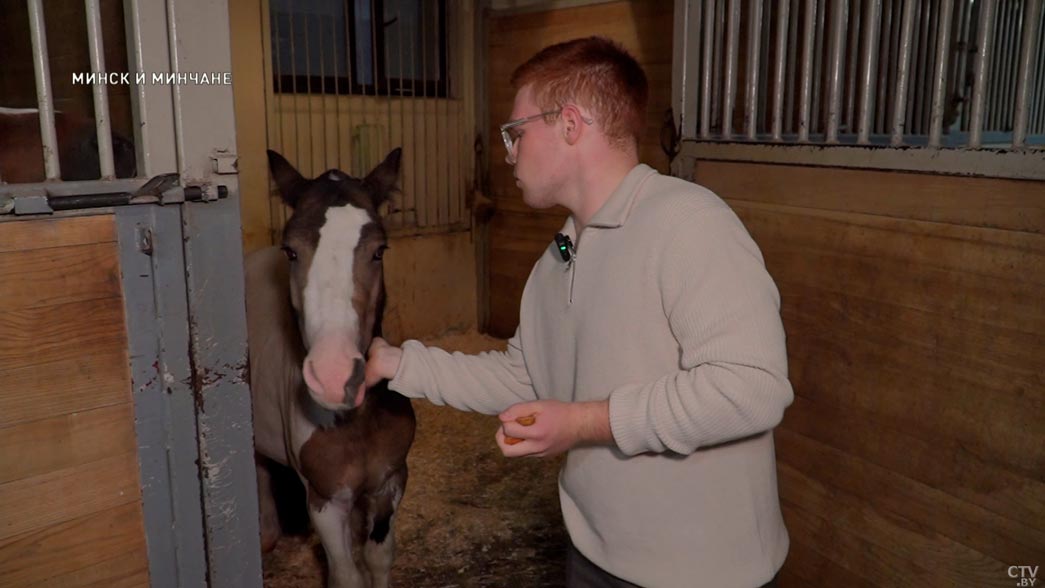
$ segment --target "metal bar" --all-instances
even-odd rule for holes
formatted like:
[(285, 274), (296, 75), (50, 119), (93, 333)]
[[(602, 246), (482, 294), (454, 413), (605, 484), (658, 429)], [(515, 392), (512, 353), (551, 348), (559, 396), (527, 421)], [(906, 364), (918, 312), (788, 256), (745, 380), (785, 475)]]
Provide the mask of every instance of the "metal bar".
[[(299, 171), (304, 169), (301, 159), (301, 136), (298, 118), (300, 93), (298, 90), (298, 79), (296, 65), (296, 49), (294, 17), (294, 11), (292, 9), (288, 11), (288, 22), (290, 30), (290, 35), (289, 39), (290, 43), (291, 74), (292, 88), (293, 93), (292, 100), (292, 106), (290, 112), (292, 118), (294, 133), (294, 154), (292, 161)], [(282, 154), (286, 157), (286, 153)]]
[(732, 121), (736, 95), (739, 48), (740, 0), (729, 0), (728, 28), (726, 37), (727, 51), (724, 73), (723, 107), (722, 120), (722, 138), (729, 139), (733, 136)]
[[(112, 137), (110, 128), (109, 109), (106, 85), (97, 83), (92, 85), (97, 140), (101, 179), (110, 179), (115, 177), (112, 142)], [(105, 71), (103, 38), (100, 20), (99, 0), (85, 0), (86, 19), (89, 51), (92, 71), (97, 74), (101, 74)]]
[(940, 149), (911, 146), (900, 149), (845, 145), (779, 145), (744, 142), (713, 142), (683, 141), (679, 157), (711, 161), (737, 161), (820, 167), (839, 167), (861, 169), (877, 169), (953, 175), (1045, 180), (1045, 149), (1006, 150), (1002, 149)]
[(848, 27), (849, 34), (845, 54), (848, 56), (845, 75), (846, 79), (845, 98), (845, 115), (843, 119), (844, 123), (843, 127), (847, 133), (852, 134), (856, 129), (856, 110), (857, 81), (859, 77), (859, 60), (860, 34), (862, 27), (863, 5), (861, 0), (854, 0), (850, 12), (850, 23)]
[[(1018, 71), (1013, 131), (1013, 147), (1024, 147), (1026, 141), (1028, 122), (1028, 112), (1030, 104), (1030, 91), (1034, 73), (1033, 69), (1034, 63), (1033, 58), (1040, 34), (1041, 14), (1041, 2), (1029, 0), (1026, 2), (1021, 39), (1021, 46)], [(1044, 101), (1045, 97), (1039, 96), (1039, 101)]]
[(923, 0), (917, 3), (914, 21), (914, 37), (912, 41), (912, 56), (911, 73), (908, 78), (913, 78), (917, 82), (908, 84), (908, 97), (905, 127), (909, 135), (923, 134), (920, 123), (922, 111), (921, 106), (923, 85), (922, 81), (928, 78), (925, 70), (929, 43), (928, 27), (931, 20), (931, 12), (932, 0)]
[(867, 0), (866, 7), (866, 28), (861, 49), (861, 68), (859, 85), (860, 103), (857, 143), (862, 144), (868, 144), (872, 125), (872, 116), (875, 110), (873, 101), (872, 83), (877, 66), (879, 47), (879, 31), (881, 4), (882, 0)]
[(712, 83), (714, 40), (714, 30), (716, 18), (715, 11), (715, 0), (704, 0), (703, 43), (702, 57), (703, 63), (701, 74), (701, 92), (699, 100), (701, 110), (700, 117), (700, 137), (706, 139), (711, 137), (711, 107), (713, 102), (712, 91)]
[(817, 15), (814, 39), (812, 101), (810, 123), (810, 130), (813, 134), (820, 132), (822, 119), (821, 110), (821, 98), (826, 82), (826, 77), (822, 75), (824, 47), (824, 31), (827, 14), (827, 0), (817, 0)]
[(680, 0), (674, 4), (674, 19), (672, 73), (672, 101), (673, 123), (683, 137), (696, 137), (697, 122), (699, 111), (699, 65), (701, 58), (699, 45), (701, 22), (701, 0)]
[(776, 25), (776, 39), (774, 67), (773, 98), (772, 125), (772, 137), (774, 141), (782, 141), (785, 83), (785, 77), (787, 49), (790, 0), (785, 0), (778, 4), (778, 9)]
[(876, 98), (874, 102), (875, 107), (873, 111), (874, 120), (872, 132), (882, 133), (887, 125), (886, 120), (891, 101), (887, 100), (890, 85), (892, 81), (892, 60), (893, 56), (891, 39), (896, 20), (894, 16), (895, 0), (883, 0), (880, 36), (877, 40), (878, 52), (878, 80), (876, 88)]
[(932, 106), (930, 118), (930, 126), (929, 147), (939, 147), (942, 139), (942, 126), (946, 105), (946, 85), (951, 42), (951, 36), (954, 0), (941, 0), (938, 25), (939, 34), (936, 45), (935, 68), (932, 93)]
[(815, 8), (817, 0), (805, 0), (805, 8), (802, 37), (803, 39), (801, 81), (799, 107), (798, 142), (805, 142), (809, 141), (813, 59), (813, 39), (816, 16)]
[[(331, 18), (331, 45), (334, 88), (335, 116), (336, 167), (341, 170), (345, 169), (342, 156), (341, 143), (341, 134), (342, 129), (341, 120), (341, 105), (342, 99), (340, 85), (340, 71), (338, 67), (338, 52), (336, 28), (335, 21)], [(347, 10), (347, 4), (341, 2), (340, 6), (342, 11)], [(349, 31), (345, 31), (346, 35)]]
[(722, 126), (721, 107), (723, 80), (722, 72), (724, 65), (724, 37), (726, 6), (727, 0), (716, 0), (716, 14), (714, 32), (714, 44), (712, 83), (712, 91), (711, 95), (712, 109), (711, 115), (712, 127), (717, 127), (720, 135)]
[[(933, 0), (931, 8), (931, 19), (926, 32), (927, 46), (926, 67), (919, 79), (924, 80), (932, 80), (935, 74), (937, 61), (936, 52), (939, 42), (941, 7), (943, 0)], [(932, 97), (933, 99), (932, 83), (919, 83), (919, 99), (916, 117), (917, 121), (917, 134), (927, 136), (930, 132)]]
[[(1037, 66), (1035, 76), (1036, 80), (1036, 88), (1033, 95), (1038, 96), (1045, 96), (1045, 42), (1040, 38), (1044, 35), (1040, 31), (1045, 30), (1045, 10), (1039, 20), (1039, 37), (1036, 62)], [(1045, 99), (1034, 100), (1034, 114), (1032, 118), (1033, 122), (1031, 128), (1032, 134), (1045, 134)]]
[(789, 16), (787, 46), (786, 83), (783, 114), (785, 121), (783, 128), (783, 132), (794, 132), (796, 122), (795, 109), (795, 86), (798, 75), (797, 68), (798, 50), (798, 34), (800, 15), (800, 0), (787, 0), (789, 4)]
[(838, 143), (839, 123), (842, 111), (842, 63), (845, 53), (845, 25), (847, 20), (848, 0), (835, 0), (832, 12), (829, 45), (830, 57), (827, 70), (828, 79), (827, 122), (826, 143)]
[(892, 123), (891, 144), (895, 146), (903, 144), (907, 99), (907, 89), (909, 79), (914, 19), (914, 10), (918, 0), (905, 0), (896, 78), (895, 104)]
[(754, 140), (757, 136), (758, 94), (758, 89), (760, 62), (760, 30), (762, 22), (762, 0), (749, 0), (746, 79), (746, 110), (745, 114), (746, 134), (749, 139)]
[(772, 36), (775, 14), (772, 3), (767, 8), (763, 9), (760, 30), (760, 66), (758, 70), (757, 109), (756, 126), (763, 135), (770, 131), (770, 117), (771, 113), (769, 87), (770, 83), (771, 69)]
[[(410, 38), (411, 102), (411, 120), (410, 118), (412, 144), (411, 173), (412, 188), (409, 200), (412, 205), (408, 210), (412, 211), (412, 226), (417, 227), (422, 226), (418, 204), (418, 181), (422, 173), (419, 164), (420, 158), (419, 154), (423, 149), (417, 137), (419, 128), (417, 112), (418, 104), (417, 82), (418, 78), (417, 69), (417, 59), (416, 34), (412, 34)], [(420, 20), (417, 28), (421, 28)]]
[(327, 110), (328, 110), (326, 86), (326, 54), (323, 33), (324, 28), (323, 24), (326, 19), (316, 18), (316, 22), (319, 35), (319, 40), (318, 44), (320, 63), (320, 83), (319, 98), (321, 102), (321, 108), (323, 132), (322, 135), (323, 144), (322, 155), (324, 164), (323, 166), (324, 170), (335, 166), (330, 165), (329, 158), (331, 151), (328, 138), (329, 128)]
[(42, 0), (28, 0), (28, 8), (38, 109), (46, 180), (59, 180), (61, 175), (55, 126), (55, 115), (52, 96), (45, 23), (43, 11)]
[[(400, 146), (403, 150), (401, 162), (401, 182), (405, 184), (405, 167), (406, 153), (405, 134), (406, 130), (405, 121), (405, 106), (407, 99), (403, 85), (406, 77), (403, 54), (403, 39), (407, 30), (400, 5), (396, 20), (399, 26), (398, 43), (399, 65), (399, 89), (400, 123)], [(400, 194), (401, 201), (399, 205), (400, 212), (393, 215), (400, 227), (406, 225), (406, 198), (405, 189)]]
[(347, 143), (348, 152), (344, 169), (350, 174), (354, 173), (352, 163), (355, 156), (355, 148), (353, 141), (354, 123), (352, 109), (356, 94), (353, 76), (353, 69), (356, 65), (353, 59), (353, 43), (356, 37), (350, 17), (350, 11), (353, 5), (345, 1), (344, 7), (345, 46), (346, 52), (345, 62), (348, 87), (346, 94), (347, 125), (348, 139)]
[[(305, 99), (307, 107), (308, 135), (308, 167), (310, 176), (313, 177), (317, 176), (314, 148), (314, 123), (313, 119), (315, 96), (312, 86), (312, 70), (309, 23), (310, 17), (310, 13), (304, 13), (304, 20), (303, 33), (305, 48), (305, 80), (306, 92)], [(297, 169), (304, 169), (300, 167)]]
[[(424, 215), (419, 224), (427, 226), (434, 224), (430, 214), (431, 202), (434, 192), (431, 188), (431, 182), (432, 174), (428, 173), (429, 164), (428, 149), (428, 118), (427, 114), (428, 102), (428, 50), (426, 30), (427, 26), (421, 25), (421, 52), (422, 72), (421, 76), (422, 86), (422, 121), (423, 141), (422, 150), (424, 163), (422, 176), (425, 183), (423, 206)], [(421, 1), (421, 23), (427, 23), (425, 16), (425, 2)]]
[(995, 0), (981, 0), (978, 24), (977, 45), (977, 52), (974, 63), (974, 82), (971, 108), (968, 146), (972, 148), (979, 148), (982, 143), (982, 138), (986, 93), (986, 84), (990, 75), (989, 66), (992, 55), (993, 30), (996, 16), (996, 5)]

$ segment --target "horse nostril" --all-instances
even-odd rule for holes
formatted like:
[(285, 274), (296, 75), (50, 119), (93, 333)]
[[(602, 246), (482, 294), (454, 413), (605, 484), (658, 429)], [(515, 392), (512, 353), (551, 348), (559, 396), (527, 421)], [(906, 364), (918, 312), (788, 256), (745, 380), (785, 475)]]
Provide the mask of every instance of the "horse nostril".
[(347, 403), (354, 399), (357, 390), (364, 380), (365, 374), (365, 361), (361, 358), (357, 358), (353, 360), (353, 371), (348, 381), (345, 386), (346, 402)]

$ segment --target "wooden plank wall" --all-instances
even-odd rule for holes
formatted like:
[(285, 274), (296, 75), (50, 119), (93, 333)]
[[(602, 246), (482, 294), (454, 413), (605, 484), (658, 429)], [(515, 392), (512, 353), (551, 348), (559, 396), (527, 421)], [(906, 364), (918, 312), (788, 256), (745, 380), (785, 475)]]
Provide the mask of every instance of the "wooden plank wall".
[(640, 159), (665, 173), (669, 161), (660, 148), (659, 135), (665, 111), (670, 106), (673, 2), (669, 0), (636, 0), (613, 2), (573, 8), (524, 13), (492, 14), (487, 23), (487, 81), (489, 101), (489, 150), (490, 194), (495, 210), (489, 226), (488, 259), (485, 276), (489, 298), (485, 303), (488, 316), (485, 331), (505, 338), (513, 333), (518, 321), (518, 308), (525, 279), (536, 260), (565, 220), (567, 212), (560, 208), (542, 211), (529, 210), (513, 180), (497, 130), (510, 117), (515, 91), (508, 82), (514, 69), (545, 46), (572, 39), (592, 35), (607, 36), (622, 43), (644, 67), (650, 84), (647, 131), (640, 147)]
[(736, 210), (759, 245), (781, 292), (795, 400), (776, 433), (780, 492), (792, 544), (781, 586), (951, 587), (1016, 586), (1008, 566), (1045, 564), (1045, 269), (1045, 183), (849, 170), (699, 161), (696, 181), (719, 193)]
[(148, 586), (148, 575), (122, 295), (114, 219), (109, 215), (0, 223), (0, 373), (0, 587)]

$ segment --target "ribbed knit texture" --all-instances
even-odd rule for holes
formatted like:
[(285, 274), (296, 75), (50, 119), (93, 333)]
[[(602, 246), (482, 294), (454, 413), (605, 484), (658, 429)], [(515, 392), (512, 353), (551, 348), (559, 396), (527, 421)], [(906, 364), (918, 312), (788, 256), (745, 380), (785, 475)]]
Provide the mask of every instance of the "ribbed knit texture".
[(767, 582), (783, 562), (788, 544), (777, 497), (772, 430), (792, 400), (777, 289), (765, 269), (760, 252), (732, 210), (712, 192), (641, 165), (632, 170), (578, 239), (571, 218), (562, 229), (576, 243), (576, 260), (564, 264), (552, 243), (533, 269), (522, 297), (519, 327), (506, 352), (467, 357), (406, 342), (402, 364), (390, 387), (403, 393), (468, 410), (494, 414), (515, 403), (536, 398), (582, 401), (609, 399), (611, 428), (617, 447), (590, 447), (571, 450), (559, 481), (563, 515), (573, 542), (586, 557), (615, 575), (644, 586), (750, 588)]

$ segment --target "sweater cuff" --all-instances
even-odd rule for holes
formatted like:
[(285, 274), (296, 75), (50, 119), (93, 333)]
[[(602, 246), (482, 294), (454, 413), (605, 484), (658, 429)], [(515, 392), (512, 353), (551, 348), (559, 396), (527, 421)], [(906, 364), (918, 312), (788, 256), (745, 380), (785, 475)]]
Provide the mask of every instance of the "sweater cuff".
[(401, 344), (402, 356), (396, 372), (388, 384), (388, 388), (410, 398), (422, 398), (425, 387), (426, 377), (424, 367), (424, 362), (421, 356), (426, 347), (420, 342), (415, 340), (408, 340)]
[(632, 385), (620, 388), (611, 393), (609, 400), (609, 410), (611, 431), (615, 441), (622, 452), (629, 456), (633, 456), (651, 450), (645, 439), (644, 432), (647, 428), (645, 410), (646, 403), (641, 392), (641, 387)]

